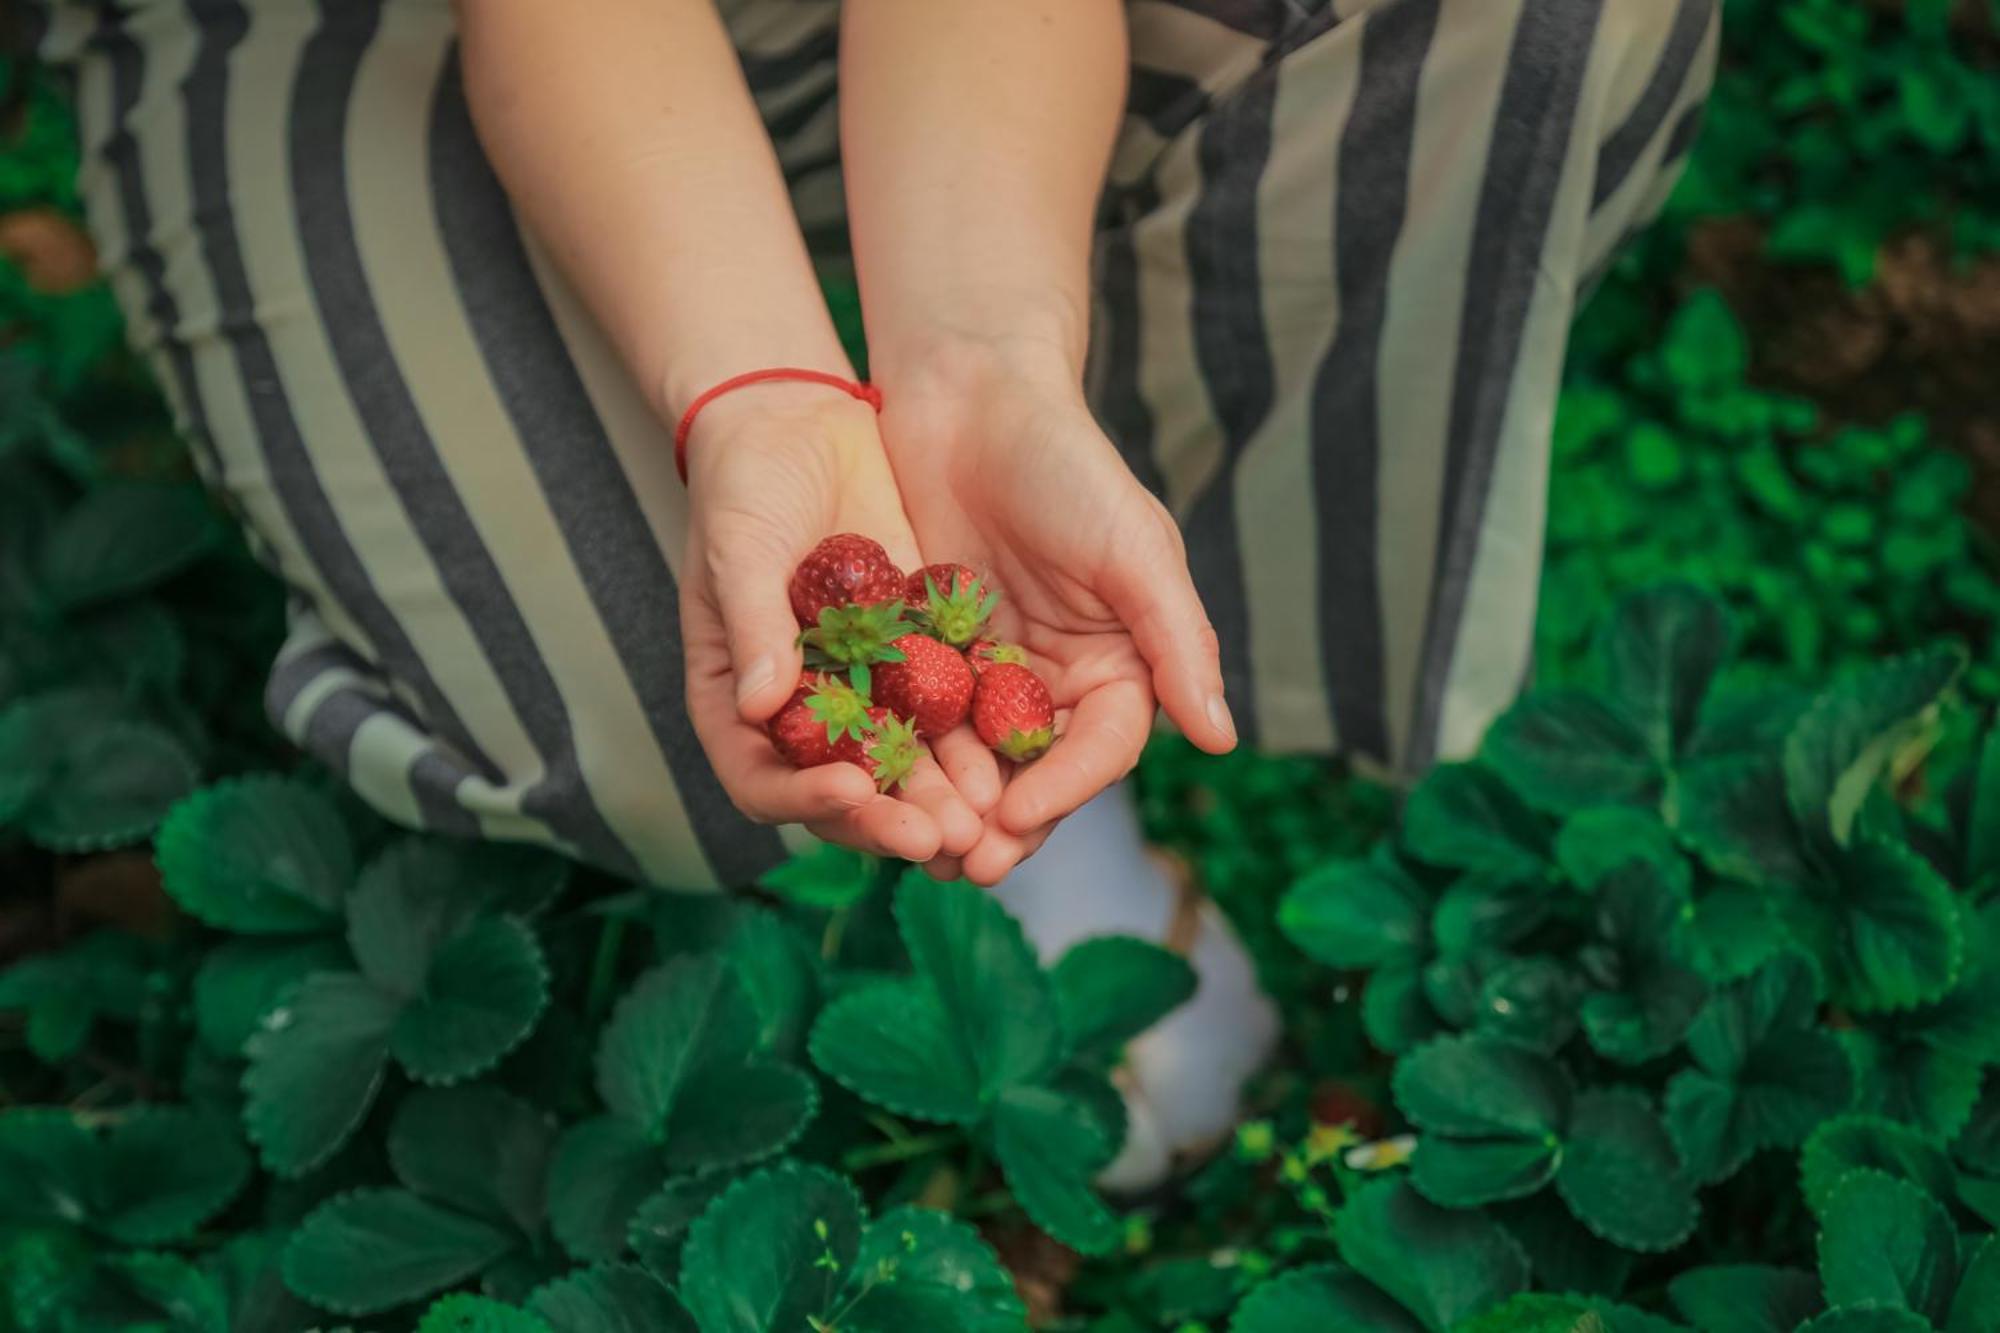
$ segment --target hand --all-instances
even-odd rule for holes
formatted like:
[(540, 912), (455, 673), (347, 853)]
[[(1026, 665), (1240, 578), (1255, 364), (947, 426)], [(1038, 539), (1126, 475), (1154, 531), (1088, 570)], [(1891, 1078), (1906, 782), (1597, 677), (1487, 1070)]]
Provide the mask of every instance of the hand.
[[(1008, 776), (981, 838), (956, 867), (976, 883), (994, 884), (1046, 838), (1052, 824), (1131, 771), (1149, 734), (1157, 702), (1196, 745), (1215, 754), (1233, 749), (1237, 736), (1223, 696), (1218, 646), (1188, 571), (1179, 530), (1167, 511), (1140, 485), (1090, 415), (1077, 379), (1061, 358), (941, 344), (935, 362), (889, 386), (880, 431), (925, 560), (957, 560), (989, 573), (1003, 592), (994, 632), (1025, 647), (1057, 704), (1059, 738), (1048, 754)], [(952, 772), (961, 791), (978, 792), (977, 776)]]
[(763, 823), (801, 823), (818, 836), (865, 852), (923, 862), (962, 855), (982, 838), (982, 820), (927, 755), (894, 798), (880, 794), (869, 776), (851, 763), (795, 770), (774, 751), (762, 726), (791, 697), (802, 668), (786, 587), (797, 560), (821, 537), (844, 530), (865, 533), (882, 542), (899, 564), (915, 565), (917, 548), (883, 453), (872, 410), (825, 387), (766, 384), (718, 399), (702, 410), (688, 444), (691, 513), (682, 579), (681, 622), (687, 669), (687, 703), (696, 732), (724, 789), (745, 816)]

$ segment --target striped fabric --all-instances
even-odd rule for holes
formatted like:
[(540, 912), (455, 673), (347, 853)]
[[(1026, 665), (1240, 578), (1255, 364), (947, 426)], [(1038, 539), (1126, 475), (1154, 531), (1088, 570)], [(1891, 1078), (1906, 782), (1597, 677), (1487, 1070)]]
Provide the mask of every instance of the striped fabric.
[[(699, 750), (683, 706), (675, 575), (685, 514), (668, 440), (581, 305), (514, 217), (468, 121), (446, 0), (143, 0), (44, 8), (42, 50), (73, 74), (85, 142), (82, 193), (135, 342), (153, 358), (203, 473), (293, 591), (292, 634), (269, 679), (270, 716), (392, 819), (448, 833), (545, 842), (615, 871), (682, 886), (745, 883), (802, 835), (750, 825), (730, 806)], [(1579, 293), (1656, 208), (1691, 139), (1715, 54), (1715, 0), (1130, 0), (1133, 82), (1102, 215), (1090, 393), (1133, 469), (1181, 517), (1245, 735), (1270, 748), (1344, 752), (1395, 773), (1467, 750), (1525, 676), (1539, 565), (1549, 434), (1565, 334)], [(722, 0), (815, 249), (835, 255), (843, 231), (835, 100), (836, 0)]]

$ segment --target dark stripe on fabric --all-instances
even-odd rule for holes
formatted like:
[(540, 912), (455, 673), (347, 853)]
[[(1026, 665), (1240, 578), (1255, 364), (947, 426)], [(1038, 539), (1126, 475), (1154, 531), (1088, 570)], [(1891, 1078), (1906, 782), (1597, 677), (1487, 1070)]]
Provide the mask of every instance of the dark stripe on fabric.
[(539, 287), (501, 186), (478, 145), (463, 95), (461, 70), (454, 51), (438, 85), (429, 130), (433, 201), (462, 302), (492, 377), (585, 586), (651, 725), (704, 853), (723, 884), (746, 884), (786, 855), (777, 831), (751, 823), (739, 813), (717, 780), (687, 718), (677, 585), (586, 390)]
[(1130, 72), (1126, 108), (1128, 114), (1140, 118), (1161, 138), (1171, 139), (1207, 112), (1211, 103), (1210, 95), (1197, 81), (1180, 74), (1134, 65)]
[(1092, 355), (1100, 360), (1090, 379), (1096, 390), (1095, 414), (1137, 480), (1158, 498), (1165, 500), (1165, 481), (1154, 455), (1156, 420), (1140, 389), (1144, 317), (1140, 300), (1135, 228), (1161, 202), (1151, 181), (1120, 193), (1112, 207), (1122, 214), (1118, 221), (1101, 231), (1098, 247), (1098, 288), (1105, 311), (1105, 324), (1093, 340)]
[(1428, 764), (1436, 750), (1444, 699), (1479, 544), (1512, 380), (1525, 330), (1548, 227), (1560, 187), (1579, 98), (1604, 0), (1529, 0), (1514, 31), (1478, 203), (1470, 249), (1450, 410), (1440, 523), (1440, 547), (1419, 670), (1417, 707), (1407, 764), (1415, 772)]
[(1595, 211), (1625, 183), (1646, 149), (1666, 121), (1683, 90), (1714, 15), (1716, 0), (1681, 0), (1654, 71), (1630, 113), (1603, 142), (1598, 154), (1591, 207)]
[(1284, 0), (1163, 0), (1173, 7), (1199, 14), (1240, 32), (1267, 40), (1276, 40), (1286, 29), (1293, 17), (1293, 12)]
[(747, 83), (754, 92), (766, 92), (801, 78), (819, 66), (832, 64), (837, 58), (839, 35), (837, 20), (786, 51), (767, 54), (739, 52), (739, 59)]
[(1440, 0), (1405, 0), (1364, 18), (1355, 102), (1340, 141), (1335, 178), (1335, 270), (1338, 316), (1337, 330), (1312, 387), (1310, 423), (1312, 482), (1316, 502), (1318, 579), (1322, 595), (1317, 624), (1339, 747), (1386, 762), (1390, 746), (1385, 699), (1386, 662), (1379, 568), (1381, 455), (1380, 352), (1388, 309), (1390, 264), (1406, 218), (1420, 76), (1438, 23)]
[(398, 499), (546, 768), (542, 776), (522, 793), (522, 811), (543, 821), (593, 860), (622, 873), (637, 875), (638, 863), (598, 810), (582, 770), (567, 706), (502, 575), (446, 469), (388, 341), (358, 248), (345, 167), (346, 121), (361, 63), (378, 29), (382, 0), (324, 0), (320, 25), (304, 48), (289, 113), (294, 219), (324, 332), (369, 441)]
[(371, 666), (347, 645), (336, 640), (322, 643), (280, 659), (272, 670), (265, 687), (264, 704), (266, 714), (274, 725), (281, 728), (293, 705), (311, 683), (329, 670), (345, 670), (364, 675), (376, 674)]
[(819, 118), (827, 114), (837, 94), (837, 86), (830, 72), (823, 86), (801, 97), (797, 103), (766, 114), (763, 119), (767, 133), (781, 151), (788, 140), (793, 138)]
[[(346, 780), (352, 781), (351, 759), (354, 737), (366, 722), (389, 713), (413, 726), (417, 724), (391, 702), (351, 685), (334, 689), (317, 703), (303, 730), (299, 743), (310, 753), (333, 768)], [(424, 829), (464, 837), (477, 837), (482, 830), (478, 820), (456, 802), (454, 792), (464, 774), (432, 749), (421, 753), (406, 774)]]
[[(147, 290), (147, 315), (156, 327), (184, 416), (186, 431), (207, 472), (219, 487), (225, 477), (222, 461), (214, 443), (192, 356), (180, 329), (181, 310), (166, 281), (164, 260), (153, 241), (154, 224), (138, 147), (129, 122), (145, 85), (145, 57), (139, 45), (121, 29), (121, 20), (109, 9), (103, 11), (93, 42), (106, 53), (112, 77), (113, 102), (110, 131), (101, 152), (115, 175), (129, 258)], [(233, 496), (224, 491), (221, 498), (228, 511), (240, 521), (242, 516)]]
[(1236, 471), (1242, 455), (1274, 406), (1276, 373), (1262, 306), (1258, 188), (1272, 151), (1279, 73), (1267, 68), (1253, 78), (1203, 124), (1196, 147), (1202, 183), (1185, 225), (1195, 355), (1223, 436), (1224, 455), (1216, 474), (1191, 505), (1183, 526), (1193, 577), (1221, 642), (1221, 662), (1242, 734), (1252, 742), (1258, 736), (1247, 587), (1236, 516)]
[(202, 27), (197, 58), (183, 86), (187, 112), (188, 151), (194, 215), (199, 218), (202, 248), (220, 311), (220, 325), (229, 340), (272, 486), (305, 555), (380, 654), (385, 669), (407, 683), (422, 701), (426, 722), (492, 782), (502, 781), (498, 769), (474, 741), (369, 579), (314, 470), (268, 341), (255, 316), (257, 306), (237, 232), (227, 146), (230, 57), (248, 29), (248, 13), (238, 0), (207, 0), (193, 9)]
[(1700, 132), (1703, 123), (1706, 106), (1705, 100), (1687, 108), (1677, 120), (1663, 148), (1661, 160), (1662, 170), (1674, 166), (1691, 151)]

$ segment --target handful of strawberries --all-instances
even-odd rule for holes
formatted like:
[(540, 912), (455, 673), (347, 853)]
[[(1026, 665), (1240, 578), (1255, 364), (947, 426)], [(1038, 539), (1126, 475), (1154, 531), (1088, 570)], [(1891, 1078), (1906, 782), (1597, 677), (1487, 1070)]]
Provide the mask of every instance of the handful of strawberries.
[(943, 735), (969, 718), (982, 742), (1009, 759), (1024, 763), (1047, 751), (1054, 738), (1054, 706), (1047, 685), (1028, 667), (1021, 648), (985, 636), (999, 594), (962, 564), (934, 564), (904, 575), (880, 544), (864, 536), (844, 532), (824, 539), (797, 565), (789, 584), (790, 605), (801, 627), (806, 667), (792, 696), (766, 726), (779, 754), (799, 769), (846, 761), (867, 770), (885, 793), (904, 781), (920, 757), (920, 740)]

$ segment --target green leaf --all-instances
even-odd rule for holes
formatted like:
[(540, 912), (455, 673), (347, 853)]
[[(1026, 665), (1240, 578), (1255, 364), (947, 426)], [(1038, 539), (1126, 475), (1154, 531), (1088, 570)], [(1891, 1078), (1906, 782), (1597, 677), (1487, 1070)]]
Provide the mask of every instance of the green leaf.
[(110, 930), (96, 930), (55, 951), (30, 955), (0, 971), (0, 1008), (25, 1010), (28, 1047), (38, 1058), (50, 1064), (65, 1062), (81, 1048), (98, 1017), (106, 1016), (130, 1022), (138, 1019), (148, 998), (149, 976), (154, 965), (146, 945), (133, 936)]
[(1605, 668), (1608, 698), (1643, 734), (1654, 757), (1669, 763), (1694, 734), (1703, 700), (1715, 675), (1731, 653), (1731, 633), (1725, 608), (1710, 596), (1688, 584), (1664, 584), (1623, 597), (1599, 633), (1595, 652)]
[(1828, 835), (1836, 844), (1845, 845), (1863, 800), (1897, 752), (1926, 726), (1939, 698), (1964, 668), (1964, 651), (1954, 645), (1928, 649), (1860, 668), (1822, 692), (1786, 738), (1783, 762), (1786, 796), (1798, 826)]
[(1698, 1213), (1693, 1191), (1662, 1122), (1642, 1096), (1626, 1089), (1596, 1089), (1577, 1095), (1555, 1187), (1578, 1220), (1594, 1233), (1615, 1244), (1642, 1252), (1664, 1252), (1680, 1244), (1692, 1232)]
[(1775, 761), (1753, 758), (1706, 761), (1683, 770), (1677, 794), (1678, 834), (1704, 864), (1720, 876), (1769, 887), (1786, 888), (1807, 883), (1815, 873), (1801, 852), (1799, 832), (1786, 805), (1782, 775)]
[(1362, 1023), (1367, 1037), (1378, 1049), (1390, 1054), (1402, 1054), (1446, 1031), (1446, 1025), (1429, 1003), (1422, 984), (1422, 970), (1413, 962), (1388, 964), (1368, 978), (1362, 996)]
[(1876, 1116), (1851, 1114), (1829, 1120), (1811, 1135), (1802, 1149), (1800, 1165), (1802, 1191), (1809, 1207), (1824, 1218), (1838, 1184), (1851, 1173), (1865, 1169), (1912, 1182), (1942, 1201), (1954, 1195), (1954, 1171), (1942, 1149), (1918, 1131)]
[(1751, 885), (1720, 883), (1711, 885), (1695, 903), (1692, 920), (1688, 923), (1688, 946), (1691, 963), (1713, 984), (1739, 980), (1792, 944), (1779, 918), (1771, 892)]
[(1695, 290), (1672, 316), (1661, 351), (1662, 363), (1676, 385), (1685, 388), (1730, 386), (1741, 381), (1749, 365), (1749, 343), (1740, 322), (1722, 296), (1711, 287)]
[(1702, 1333), (1790, 1333), (1825, 1307), (1816, 1275), (1793, 1269), (1745, 1265), (1708, 1267), (1687, 1272), (1672, 1281), (1668, 1291), (1677, 1310)]
[(539, 1230), (544, 1212), (544, 1190), (555, 1130), (546, 1115), (529, 1104), (495, 1087), (478, 1086), (450, 1089), (418, 1089), (398, 1105), (387, 1135), (387, 1154), (398, 1181), (418, 1195), (530, 1235)]
[(695, 1223), (683, 1253), (679, 1295), (704, 1333), (796, 1333), (828, 1310), (853, 1268), (860, 1249), (862, 1218), (861, 1203), (849, 1182), (822, 1168), (785, 1164), (753, 1175), (733, 1185)]
[(1974, 1109), (1953, 1145), (1953, 1153), (1968, 1169), (1989, 1174), (2000, 1174), (2000, 1070), (1989, 1070), (1984, 1074), (1981, 1090)]
[(149, 835), (169, 809), (195, 786), (199, 770), (180, 742), (163, 728), (121, 714), (116, 696), (79, 688), (36, 695), (0, 710), (0, 820), (11, 820), (33, 843), (60, 852), (96, 851), (135, 842)]
[(1659, 805), (1667, 771), (1634, 724), (1594, 695), (1574, 689), (1547, 689), (1523, 697), (1493, 724), (1480, 751), (1483, 759), (1532, 807), (1561, 814), (1603, 804), (1626, 804), (1649, 808)]
[(1858, 1107), (1926, 1131), (1944, 1141), (1964, 1127), (1977, 1101), (1982, 1076), (1979, 1062), (1888, 1029), (1877, 1032), (1849, 1029), (1838, 1034), (1855, 1068)]
[(1801, 940), (1810, 944), (1826, 966), (1833, 1000), (1849, 1010), (1868, 1013), (1906, 1009), (1942, 998), (1958, 980), (1964, 947), (1956, 895), (1929, 863), (1903, 845), (1878, 836), (1863, 835), (1838, 858), (1828, 879), (1820, 881), (1789, 918)]
[(535, 1289), (526, 1304), (556, 1333), (700, 1333), (692, 1317), (666, 1287), (640, 1268), (622, 1265), (589, 1268)]
[(1557, 834), (1554, 857), (1570, 883), (1580, 888), (1592, 888), (1613, 871), (1635, 861), (1652, 863), (1664, 874), (1685, 881), (1688, 874), (1686, 861), (1674, 844), (1672, 836), (1657, 815), (1627, 806), (1601, 806), (1580, 811), (1566, 820)]
[(1535, 1293), (1517, 1295), (1497, 1309), (1458, 1326), (1458, 1333), (1678, 1333), (1678, 1326), (1633, 1309), (1578, 1296), (1558, 1296)]
[(41, 542), (36, 562), (43, 595), (56, 610), (71, 610), (139, 592), (172, 576), (214, 548), (221, 530), (201, 489), (190, 485), (141, 482), (122, 482), (96, 487), (66, 509)]
[(1055, 1239), (1085, 1254), (1105, 1254), (1123, 1237), (1118, 1219), (1107, 1209), (1091, 1187), (1092, 1178), (1113, 1158), (1119, 1144), (1107, 1138), (1088, 1103), (1051, 1088), (1031, 1086), (1013, 1088), (1002, 1094), (993, 1116), (994, 1150), (1010, 1189), (1030, 1219)]
[(559, 1138), (550, 1167), (547, 1192), (549, 1218), (554, 1235), (568, 1253), (582, 1261), (615, 1259), (625, 1251), (628, 1225), (641, 1204), (665, 1183), (666, 1171), (660, 1152), (636, 1124), (617, 1116), (605, 1114), (568, 1126)]
[(775, 1061), (762, 1060), (732, 1067), (722, 1066), (700, 1072), (687, 1083), (684, 1095), (670, 1115), (661, 1137), (664, 1161), (671, 1170), (707, 1170), (746, 1164), (778, 1153), (795, 1142), (818, 1110), (817, 1087), (806, 1073)]
[(1407, 1309), (1429, 1333), (1443, 1333), (1461, 1321), (1491, 1308), (1527, 1285), (1528, 1264), (1519, 1247), (1496, 1222), (1478, 1213), (1446, 1210), (1428, 1202), (1399, 1180), (1380, 1178), (1354, 1191), (1335, 1219), (1335, 1240), (1344, 1261)]
[(2000, 872), (2000, 727), (1987, 731), (1980, 749), (1965, 830), (1965, 883), (1978, 883)]
[(1004, 1089), (1046, 1076), (1064, 1056), (1055, 990), (1017, 924), (992, 895), (968, 883), (916, 883), (906, 880), (896, 893), (895, 914), (916, 971), (936, 997), (948, 1030), (967, 1052), (979, 1074), (982, 1098), (990, 1101)]
[(1679, 1152), (1696, 1181), (1715, 1181), (1733, 1173), (1752, 1153), (1767, 1147), (1796, 1147), (1822, 1121), (1846, 1108), (1854, 1093), (1853, 1072), (1845, 1051), (1833, 1037), (1814, 1028), (1820, 982), (1809, 959), (1793, 951), (1778, 955), (1751, 976), (1718, 990), (1688, 1031), (1686, 1043), (1697, 1068), (1682, 1071), (1667, 1085), (1666, 1122)]
[(800, 853), (766, 873), (758, 883), (798, 906), (836, 911), (851, 907), (872, 892), (882, 865), (878, 859), (831, 843), (820, 843), (808, 851)]
[(1638, 1064), (1664, 1054), (1680, 1041), (1708, 995), (1707, 981), (1685, 963), (1690, 904), (1653, 865), (1634, 861), (1612, 872), (1596, 889), (1596, 930), (1601, 943), (1582, 959), (1597, 989), (1584, 1000), (1580, 1018), (1591, 1045), (1606, 1057), (1624, 1064)]
[(551, 1333), (549, 1325), (537, 1316), (486, 1297), (458, 1294), (446, 1297), (429, 1307), (422, 1321), (416, 1328), (416, 1333)]
[(760, 1027), (758, 1017), (734, 971), (715, 956), (683, 956), (642, 975), (618, 1005), (602, 1034), (597, 1059), (597, 1086), (610, 1110), (655, 1134), (661, 1131), (682, 1095), (688, 1079), (707, 1070), (740, 1063), (752, 1053)]
[(1294, 885), (1282, 901), (1278, 920), (1287, 937), (1310, 957), (1337, 968), (1371, 968), (1421, 952), (1427, 937), (1428, 895), (1393, 858), (1379, 858), (1334, 861), (1315, 868)]
[(1871, 1305), (1846, 1307), (1828, 1312), (1799, 1327), (1796, 1333), (1931, 1333), (1932, 1326), (1920, 1316), (1898, 1307)]
[(1539, 926), (1550, 914), (1553, 895), (1545, 877), (1525, 880), (1490, 873), (1473, 872), (1466, 875), (1440, 895), (1430, 924), (1439, 953), (1448, 959), (1468, 959), (1511, 947)]
[(338, 811), (317, 787), (296, 779), (256, 776), (210, 785), (175, 805), (160, 827), (155, 847), (165, 889), (185, 911), (210, 925), (240, 933), (281, 934), (322, 931), (336, 926), (355, 873), (351, 842)]
[(1533, 876), (1544, 872), (1550, 855), (1549, 836), (1544, 824), (1491, 768), (1474, 763), (1440, 764), (1413, 790), (1404, 810), (1403, 840), (1412, 855), (1428, 864), (1507, 875)]
[(538, 942), (528, 927), (511, 917), (480, 919), (444, 941), (432, 955), (422, 989), (404, 1003), (390, 1036), (390, 1049), (404, 1069), (420, 1081), (451, 1084), (488, 1070), (528, 1037), (548, 1002), (548, 971)]
[(1911, 1309), (1938, 1326), (1944, 1325), (1958, 1280), (1958, 1235), (1948, 1212), (1925, 1191), (1907, 1181), (1883, 1173), (1864, 1170), (1851, 1173), (1836, 1183), (1823, 1212), (1819, 1242), (1820, 1272), (1829, 1303), (1834, 1307), (1871, 1302)]
[(1488, 1209), (1527, 1254), (1538, 1289), (1614, 1297), (1623, 1293), (1637, 1256), (1599, 1238), (1577, 1222), (1554, 1192), (1546, 1192)]
[(943, 1213), (928, 1208), (903, 1207), (891, 1211), (867, 1226), (841, 1298), (850, 1304), (839, 1326), (857, 1333), (900, 1333), (918, 1329), (938, 1333), (1011, 1333), (1024, 1327), (1027, 1314), (1012, 1277), (975, 1229)]
[(1230, 1324), (1231, 1333), (1319, 1333), (1332, 1329), (1365, 1329), (1372, 1333), (1420, 1333), (1426, 1327), (1385, 1294), (1356, 1273), (1334, 1265), (1320, 1265), (1291, 1270), (1261, 1284), (1241, 1303)]
[(268, 1168), (280, 1176), (297, 1177), (331, 1157), (356, 1129), (381, 1086), (391, 1033), (399, 1003), (353, 973), (316, 973), (308, 976), (290, 1001), (271, 1013), (245, 1046), (250, 1065), (244, 1076), (246, 1129)]
[(192, 998), (196, 1031), (215, 1054), (236, 1057), (264, 1019), (289, 998), (311, 973), (341, 969), (347, 963), (347, 950), (336, 938), (306, 938), (300, 939), (230, 939), (214, 947), (204, 957), (193, 981)]
[(96, 1159), (95, 1205), (91, 1210), (93, 1223), (102, 1233), (128, 1245), (157, 1245), (182, 1240), (234, 1198), (250, 1178), (251, 1164), (230, 1123), (208, 1113), (176, 1106), (148, 1106), (133, 1108), (104, 1135)]
[[(177, 1333), (230, 1333), (229, 1313), (223, 1291), (212, 1277), (177, 1256), (157, 1253), (130, 1253), (104, 1259), (96, 1276), (97, 1298), (112, 1298), (111, 1287), (150, 1307), (166, 1320), (157, 1327)], [(69, 1314), (80, 1324), (89, 1324), (93, 1312), (71, 1310)]]
[(1952, 1302), (1949, 1318), (1943, 1326), (1947, 1333), (2000, 1333), (2000, 1237), (1989, 1235), (1979, 1242), (1966, 1262)]
[(479, 1273), (512, 1249), (519, 1239), (505, 1228), (466, 1216), (397, 1189), (364, 1189), (342, 1194), (316, 1208), (305, 1220), (286, 1248), (283, 1263), (286, 1284), (316, 1305), (346, 1315), (373, 1314), (442, 1291)]
[(947, 1019), (930, 991), (916, 982), (883, 982), (841, 996), (823, 1010), (813, 1030), (810, 1046), (813, 1063), (843, 1086), (894, 1113), (968, 1125), (985, 1115), (977, 1069), (947, 1027)]
[(1071, 1050), (1080, 1058), (1111, 1058), (1130, 1041), (1190, 998), (1196, 989), (1196, 973), (1183, 957), (1158, 945), (1127, 936), (1106, 936), (1083, 940), (1067, 950), (1050, 973)]
[(1554, 1054), (1577, 1031), (1581, 978), (1559, 959), (1543, 956), (1507, 959), (1485, 975), (1481, 984), (1475, 1030), (1478, 1034), (1510, 1041), (1544, 1054)]
[(101, 1170), (95, 1139), (66, 1111), (51, 1107), (16, 1107), (0, 1112), (0, 1221), (30, 1225), (46, 1223), (85, 1224), (95, 1206)]
[(663, 1281), (670, 1281), (678, 1270), (681, 1251), (689, 1229), (702, 1212), (733, 1183), (734, 1177), (723, 1171), (669, 1180), (633, 1212), (627, 1231), (628, 1243), (643, 1267)]
[(815, 961), (797, 932), (771, 911), (746, 912), (725, 941), (723, 952), (734, 969), (759, 1018), (758, 1049), (791, 1060), (800, 1054), (818, 1005), (819, 987)]
[(1483, 1036), (1434, 1040), (1403, 1059), (1395, 1069), (1394, 1092), (1399, 1107), (1423, 1133), (1413, 1164), (1413, 1183), (1428, 1199), (1447, 1206), (1468, 1207), (1533, 1193), (1553, 1177), (1562, 1155), (1561, 1132), (1568, 1122), (1572, 1093), (1567, 1077), (1555, 1062), (1509, 1043)]

